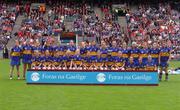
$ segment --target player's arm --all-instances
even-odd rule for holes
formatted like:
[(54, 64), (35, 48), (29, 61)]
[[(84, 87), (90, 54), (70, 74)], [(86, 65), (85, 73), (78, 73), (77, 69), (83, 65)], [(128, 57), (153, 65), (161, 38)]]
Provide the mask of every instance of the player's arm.
[(167, 62), (168, 64), (171, 59), (172, 55), (172, 50), (170, 50), (169, 58)]

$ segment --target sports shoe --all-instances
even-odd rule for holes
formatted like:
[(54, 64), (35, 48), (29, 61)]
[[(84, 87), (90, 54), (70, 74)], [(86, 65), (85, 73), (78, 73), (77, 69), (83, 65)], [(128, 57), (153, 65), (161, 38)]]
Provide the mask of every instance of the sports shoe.
[(12, 80), (14, 78), (11, 77), (8, 79)]
[(20, 77), (16, 78), (19, 80), (20, 80)]

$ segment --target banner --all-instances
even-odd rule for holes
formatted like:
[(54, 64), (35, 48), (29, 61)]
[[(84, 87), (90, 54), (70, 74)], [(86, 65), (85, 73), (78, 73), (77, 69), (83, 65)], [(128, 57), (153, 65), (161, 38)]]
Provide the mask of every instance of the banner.
[(116, 85), (121, 84), (119, 85), (126, 84), (130, 84), (134, 85), (138, 84), (149, 85), (158, 85), (159, 81), (158, 80), (158, 73), (156, 72), (131, 72), (107, 71), (27, 71), (26, 78), (27, 83), (30, 84), (105, 84)]

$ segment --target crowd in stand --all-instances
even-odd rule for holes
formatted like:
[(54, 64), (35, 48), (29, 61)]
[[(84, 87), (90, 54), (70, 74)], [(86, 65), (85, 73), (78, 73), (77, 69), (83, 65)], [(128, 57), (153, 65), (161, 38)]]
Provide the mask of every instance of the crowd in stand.
[(13, 27), (15, 23), (17, 15), (17, 11), (15, 7), (15, 5), (11, 4), (10, 5), (3, 3), (1, 3), (0, 6), (0, 48), (1, 48), (8, 43), (8, 41), (11, 37), (11, 33), (13, 29)]
[[(131, 12), (130, 10), (126, 15), (128, 27), (127, 28), (129, 33), (125, 33), (119, 23), (115, 22), (112, 14), (109, 10), (112, 5), (111, 3), (99, 4), (103, 13), (105, 13), (105, 17), (101, 19), (96, 13), (89, 13), (87, 12), (94, 9), (88, 3), (84, 2), (79, 3), (73, 2), (61, 1), (57, 1), (52, 6), (50, 10), (46, 11), (48, 14), (48, 19), (45, 19), (43, 14), (39, 14), (39, 12), (35, 10), (30, 10), (30, 4), (28, 3), (25, 5), (13, 5), (13, 8), (5, 4), (0, 4), (0, 17), (1, 29), (0, 38), (1, 38), (0, 42), (6, 42), (10, 38), (10, 34), (14, 25), (14, 23), (18, 14), (21, 13), (21, 9), (22, 7), (27, 16), (27, 19), (23, 21), (22, 25), (18, 32), (17, 31), (17, 35), (21, 40), (32, 39), (34, 40), (39, 39), (48, 39), (51, 37), (43, 37), (46, 36), (57, 35), (65, 30), (64, 20), (66, 16), (78, 15), (79, 17), (74, 20), (73, 31), (76, 32), (80, 32), (82, 36), (98, 38), (96, 39), (99, 43), (102, 39), (107, 45), (111, 45), (112, 41), (116, 40), (119, 46), (124, 42), (129, 43), (135, 41), (138, 45), (143, 41), (151, 45), (155, 41), (160, 41), (163, 39), (173, 44), (174, 54), (179, 54), (180, 46), (180, 38), (179, 40), (180, 32), (179, 13), (171, 9), (170, 5), (158, 5), (160, 6), (155, 8), (153, 7), (141, 6), (138, 10)], [(14, 9), (10, 11), (8, 9)], [(48, 2), (52, 5), (53, 3)]]
[(90, 15), (86, 16), (86, 18), (84, 19), (81, 17), (75, 20), (74, 23), (74, 31), (81, 31), (85, 36), (89, 37), (93, 37), (103, 40), (109, 45), (110, 45), (112, 40), (116, 40), (120, 42), (122, 39), (123, 41), (125, 36), (124, 34), (121, 30), (121, 28), (120, 24), (116, 22), (112, 19), (112, 15), (110, 13), (109, 16), (104, 16), (106, 17), (101, 20), (100, 20), (98, 16), (94, 15), (95, 16)]
[(71, 1), (72, 2), (68, 1), (57, 1), (51, 9), (49, 15), (49, 16), (53, 15), (52, 16), (58, 15), (65, 16), (71, 16), (79, 14), (82, 15), (87, 15), (88, 13), (89, 8), (90, 10), (90, 6), (84, 2), (82, 3), (73, 2)]
[(180, 52), (180, 16), (179, 12), (170, 9), (172, 8), (168, 5), (161, 5), (160, 3), (159, 7), (155, 8), (151, 7), (142, 7), (144, 6), (139, 7), (139, 10), (132, 12), (126, 14), (128, 25), (128, 31), (130, 34), (130, 39), (137, 42), (137, 43), (141, 43), (142, 41), (147, 42), (161, 41), (162, 39), (169, 40), (173, 45), (175, 55), (176, 54)]

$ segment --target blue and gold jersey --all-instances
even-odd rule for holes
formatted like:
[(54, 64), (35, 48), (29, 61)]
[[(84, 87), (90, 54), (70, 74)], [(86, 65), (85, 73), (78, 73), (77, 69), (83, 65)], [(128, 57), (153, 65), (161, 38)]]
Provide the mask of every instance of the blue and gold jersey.
[(149, 52), (152, 58), (152, 60), (157, 66), (158, 64), (159, 60), (158, 62), (159, 56), (159, 51), (161, 51), (157, 48), (151, 48)]
[(51, 56), (45, 56), (45, 62), (52, 62), (53, 61), (53, 57)]
[(82, 62), (82, 57), (79, 55), (74, 55), (73, 58), (73, 60), (76, 65), (80, 65)]
[(30, 45), (26, 45), (22, 46), (22, 55), (23, 53), (22, 58), (22, 62), (25, 63), (31, 63), (32, 56), (33, 52), (33, 47)]
[(149, 53), (149, 49), (139, 49), (139, 57), (143, 58), (142, 59), (142, 62), (147, 63)]
[(73, 56), (75, 54), (76, 48), (75, 46), (68, 46), (67, 49), (68, 50), (70, 51), (69, 56)]
[(40, 56), (40, 58), (39, 58), (41, 63), (44, 63), (46, 60), (45, 56)]
[(155, 64), (152, 60), (151, 62), (147, 62), (146, 66), (146, 70), (150, 71), (154, 71), (157, 70), (156, 65), (157, 67), (156, 62)]
[(80, 53), (82, 57), (85, 57), (87, 52), (87, 48), (83, 47), (85, 48), (81, 47), (83, 48), (80, 48)]
[(41, 57), (39, 56), (33, 56), (32, 59), (32, 66), (35, 66), (40, 64), (41, 62)]
[(118, 53), (120, 49), (116, 47), (110, 47), (109, 50), (112, 57), (113, 57), (116, 56), (114, 57), (118, 56)]
[(127, 62), (129, 57), (129, 49), (121, 49), (122, 54), (122, 58), (123, 58), (125, 62)]
[(23, 55), (32, 55), (33, 49), (34, 48), (30, 45), (26, 45), (22, 46), (22, 51)]
[(35, 46), (31, 47), (33, 48), (33, 53), (38, 52), (39, 53), (44, 52), (44, 48), (41, 46)]
[(98, 47), (94, 46), (90, 46), (88, 47), (87, 48), (88, 53), (89, 51), (90, 56), (96, 56), (99, 49)]
[(160, 58), (160, 62), (167, 62), (169, 60), (171, 48), (166, 47), (162, 47), (160, 50), (160, 54), (159, 52)]
[(136, 66), (138, 69), (139, 70), (145, 70), (147, 62), (138, 62), (138, 64), (136, 64)]
[(132, 56), (134, 60), (134, 63), (138, 63), (139, 56), (139, 52), (140, 53), (138, 48), (133, 48), (135, 49), (130, 49), (130, 56)]
[(106, 48), (100, 48), (100, 53), (101, 53), (100, 57), (102, 58), (106, 58), (108, 55), (108, 49)]
[(125, 69), (128, 70), (135, 70), (137, 66), (136, 65), (134, 62), (129, 62), (129, 61), (125, 63)]
[(41, 57), (39, 56), (33, 56), (32, 58), (32, 62), (41, 62)]
[(66, 49), (65, 46), (59, 46), (54, 50), (58, 52), (60, 56), (62, 56), (66, 53)]
[(124, 59), (121, 57), (115, 57), (117, 58), (113, 59), (113, 61), (115, 64), (116, 65), (120, 67), (122, 67), (124, 64)]
[(53, 65), (58, 66), (61, 61), (61, 58), (59, 57), (53, 56), (52, 59)]
[(49, 51), (52, 55), (54, 48), (53, 50), (53, 46), (44, 46), (44, 51)]
[(22, 50), (19, 46), (16, 46), (12, 48), (11, 51), (11, 60), (18, 61), (20, 61), (21, 54)]

